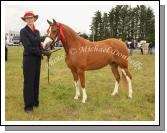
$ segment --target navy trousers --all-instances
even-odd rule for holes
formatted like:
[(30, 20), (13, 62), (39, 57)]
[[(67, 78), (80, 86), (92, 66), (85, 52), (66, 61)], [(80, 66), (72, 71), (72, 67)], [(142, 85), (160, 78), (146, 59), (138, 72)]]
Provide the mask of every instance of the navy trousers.
[(23, 59), (23, 67), (24, 83), (24, 88), (23, 92), (24, 98), (24, 109), (26, 109), (30, 107), (33, 107), (34, 105), (38, 106), (39, 104), (39, 89), (40, 73), (41, 61), (41, 57), (39, 56), (25, 56), (24, 54)]

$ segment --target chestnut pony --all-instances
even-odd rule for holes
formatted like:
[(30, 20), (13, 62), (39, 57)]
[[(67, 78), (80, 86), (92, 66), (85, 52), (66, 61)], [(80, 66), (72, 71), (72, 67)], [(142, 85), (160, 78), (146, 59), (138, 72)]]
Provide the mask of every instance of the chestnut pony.
[(85, 39), (81, 37), (73, 30), (68, 26), (64, 24), (58, 23), (53, 19), (53, 22), (47, 20), (48, 24), (49, 22), (49, 27), (47, 31), (47, 36), (43, 44), (43, 48), (45, 48), (48, 46), (53, 46), (53, 45), (56, 41), (61, 40), (66, 54), (66, 56), (65, 60), (67, 65), (71, 70), (74, 79), (74, 83), (76, 90), (76, 94), (74, 98), (75, 99), (77, 100), (80, 96), (80, 85), (83, 93), (83, 97), (82, 102), (85, 103), (87, 99), (87, 97), (85, 85), (85, 71), (90, 70), (94, 70), (99, 69), (109, 64), (110, 65), (115, 78), (116, 79), (115, 86), (114, 90), (112, 94), (113, 96), (117, 94), (118, 92), (119, 83), (120, 79), (120, 75), (118, 70), (118, 66), (121, 70), (123, 76), (128, 86), (128, 97), (132, 99), (132, 85), (131, 81), (132, 77), (128, 69), (128, 50), (125, 43), (120, 40), (112, 38), (113, 39), (107, 39), (102, 41), (92, 42)]

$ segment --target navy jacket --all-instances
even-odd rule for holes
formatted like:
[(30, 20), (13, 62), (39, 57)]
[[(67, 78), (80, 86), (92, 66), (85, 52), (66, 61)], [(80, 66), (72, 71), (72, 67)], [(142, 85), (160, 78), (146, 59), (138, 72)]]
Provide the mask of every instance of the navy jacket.
[(25, 26), (22, 30), (21, 28), (20, 35), (20, 40), (22, 43), (24, 47), (24, 50), (23, 55), (28, 55), (41, 56), (42, 54), (42, 50), (40, 45), (41, 43), (40, 38), (40, 34), (38, 30), (37, 29), (34, 33), (28, 26)]

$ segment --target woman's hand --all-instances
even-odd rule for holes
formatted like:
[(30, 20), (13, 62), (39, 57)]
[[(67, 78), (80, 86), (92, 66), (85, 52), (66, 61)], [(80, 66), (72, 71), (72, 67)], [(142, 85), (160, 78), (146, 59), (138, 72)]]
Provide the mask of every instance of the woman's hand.
[(48, 50), (43, 50), (42, 53), (44, 56), (50, 56), (51, 54), (52, 53)]

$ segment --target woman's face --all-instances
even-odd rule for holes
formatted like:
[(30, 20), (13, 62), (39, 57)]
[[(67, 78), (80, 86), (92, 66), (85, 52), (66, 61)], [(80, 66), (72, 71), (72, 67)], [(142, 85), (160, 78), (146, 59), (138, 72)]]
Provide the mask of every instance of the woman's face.
[(33, 17), (29, 17), (25, 19), (25, 20), (28, 26), (29, 25), (33, 25), (35, 21), (35, 18)]

